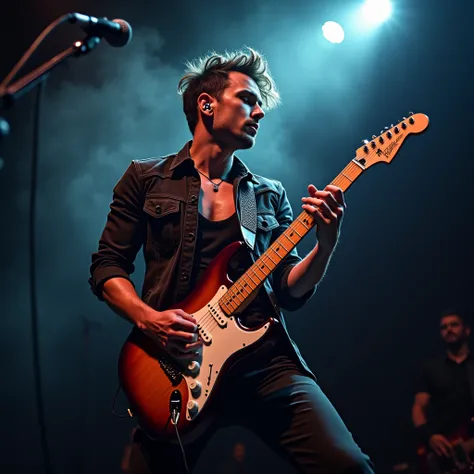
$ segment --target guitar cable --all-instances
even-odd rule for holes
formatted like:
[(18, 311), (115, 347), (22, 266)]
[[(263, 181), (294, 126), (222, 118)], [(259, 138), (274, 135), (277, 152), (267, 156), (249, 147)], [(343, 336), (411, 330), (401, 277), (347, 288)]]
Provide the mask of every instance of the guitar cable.
[[(181, 405), (181, 395), (179, 391), (175, 390), (172, 394), (170, 398), (170, 402), (169, 406), (170, 410), (170, 423), (174, 426), (178, 443), (180, 448), (184, 466), (186, 474), (189, 474), (189, 469), (183, 444), (182, 443), (178, 428), (178, 423), (180, 415)], [(127, 414), (120, 414), (115, 411), (115, 405), (118, 395), (122, 388), (121, 384), (119, 384), (112, 403), (112, 408), (111, 410), (113, 415), (119, 418), (128, 418), (134, 416), (132, 411), (128, 408)]]
[(169, 403), (170, 415), (170, 423), (174, 426), (178, 443), (180, 447), (185, 470), (186, 474), (189, 474), (189, 470), (188, 466), (185, 452), (184, 447), (181, 440), (178, 428), (178, 422), (179, 420), (182, 401), (181, 394), (178, 390), (174, 390), (171, 395)]
[(121, 414), (116, 412), (115, 410), (115, 406), (118, 395), (122, 389), (122, 385), (120, 384), (119, 384), (116, 392), (112, 402), (111, 412), (115, 417), (120, 418), (131, 418), (133, 417), (132, 412), (129, 408), (126, 414)]
[(180, 447), (184, 466), (186, 474), (189, 474), (189, 470), (187, 462), (186, 456), (182, 442), (180, 437), (179, 432), (177, 425), (177, 421), (179, 420), (179, 412), (178, 412), (176, 417), (176, 421), (175, 423), (173, 419), (174, 417), (173, 413), (171, 416), (171, 423), (174, 425), (177, 439)]

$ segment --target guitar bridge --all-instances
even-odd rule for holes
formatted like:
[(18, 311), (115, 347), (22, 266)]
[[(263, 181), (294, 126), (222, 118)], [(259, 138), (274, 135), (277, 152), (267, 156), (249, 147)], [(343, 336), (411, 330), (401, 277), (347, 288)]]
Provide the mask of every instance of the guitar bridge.
[(171, 362), (164, 356), (158, 357), (158, 361), (161, 367), (170, 380), (173, 386), (178, 385), (183, 380), (183, 376), (180, 370), (176, 366), (176, 365)]

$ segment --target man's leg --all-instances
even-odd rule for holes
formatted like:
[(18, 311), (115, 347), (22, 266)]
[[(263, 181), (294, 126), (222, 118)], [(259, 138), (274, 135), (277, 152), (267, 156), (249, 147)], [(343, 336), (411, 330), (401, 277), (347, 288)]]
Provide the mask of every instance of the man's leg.
[(372, 462), (360, 449), (335, 409), (313, 379), (302, 374), (295, 365), (295, 370), (287, 369), (265, 377), (257, 386), (255, 403), (250, 403), (246, 425), (274, 450), (296, 468), (298, 472), (306, 474), (373, 474)]

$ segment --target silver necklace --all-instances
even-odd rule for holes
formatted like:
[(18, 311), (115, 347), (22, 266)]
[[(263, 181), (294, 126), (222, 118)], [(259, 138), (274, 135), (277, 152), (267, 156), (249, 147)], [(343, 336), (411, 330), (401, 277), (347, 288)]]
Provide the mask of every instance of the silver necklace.
[(203, 173), (198, 169), (196, 168), (198, 172), (199, 173), (203, 176), (209, 180), (209, 181), (213, 186), (213, 190), (214, 192), (218, 192), (219, 191), (219, 187), (222, 183), (225, 180), (221, 179), (220, 180), (219, 184), (218, 182), (217, 184), (212, 181), (212, 179)]

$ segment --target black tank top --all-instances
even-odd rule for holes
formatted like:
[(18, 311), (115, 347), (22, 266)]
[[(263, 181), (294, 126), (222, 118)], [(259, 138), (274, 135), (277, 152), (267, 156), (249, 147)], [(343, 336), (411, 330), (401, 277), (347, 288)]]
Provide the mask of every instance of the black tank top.
[(199, 220), (193, 272), (194, 274), (194, 283), (199, 280), (207, 267), (220, 251), (224, 249), (229, 244), (240, 239), (240, 224), (236, 213), (223, 220), (217, 221), (212, 221), (199, 214)]
[[(218, 221), (212, 221), (199, 214), (199, 220), (193, 272), (192, 288), (199, 281), (207, 267), (216, 256), (222, 250), (231, 243), (241, 239), (240, 225), (236, 212), (233, 215), (226, 219)], [(242, 322), (245, 326), (252, 327), (261, 323), (268, 319), (272, 314), (270, 304), (262, 286), (257, 296), (249, 305), (240, 317)], [(230, 278), (234, 281), (243, 274), (246, 269), (249, 268), (252, 262), (249, 256), (244, 252), (238, 252), (233, 260), (230, 262), (229, 273)]]

